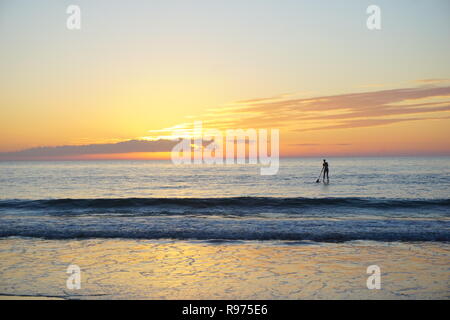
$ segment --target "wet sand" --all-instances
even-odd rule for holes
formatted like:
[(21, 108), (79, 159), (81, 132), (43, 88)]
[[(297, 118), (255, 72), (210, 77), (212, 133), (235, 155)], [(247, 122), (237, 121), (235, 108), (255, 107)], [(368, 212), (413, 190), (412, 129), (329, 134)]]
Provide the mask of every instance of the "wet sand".
[[(0, 240), (0, 299), (213, 299), (448, 299), (450, 295), (450, 246), (445, 243), (424, 242), (408, 243), (394, 243), (359, 241), (341, 243), (287, 242), (222, 242), (126, 240), (122, 239), (62, 240), (50, 240), (10, 238)], [(73, 263), (81, 267), (81, 290), (71, 290), (66, 287), (67, 267)], [(369, 290), (366, 285), (367, 276), (366, 270), (369, 265), (378, 265), (381, 269), (381, 290)]]
[(19, 295), (15, 296), (5, 295), (0, 295), (0, 300), (65, 300), (62, 298), (53, 297), (35, 296), (23, 296)]

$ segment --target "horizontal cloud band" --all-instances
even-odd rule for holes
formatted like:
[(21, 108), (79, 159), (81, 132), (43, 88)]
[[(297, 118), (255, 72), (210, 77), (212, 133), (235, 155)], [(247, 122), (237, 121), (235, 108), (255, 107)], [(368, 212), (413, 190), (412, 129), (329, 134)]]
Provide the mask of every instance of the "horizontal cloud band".
[(72, 145), (49, 147), (41, 147), (26, 149), (21, 151), (0, 153), (0, 160), (21, 160), (41, 158), (76, 156), (94, 154), (114, 154), (140, 152), (167, 152), (172, 150), (177, 141), (161, 139), (161, 140), (152, 141), (144, 140), (131, 140), (115, 143), (80, 145)]

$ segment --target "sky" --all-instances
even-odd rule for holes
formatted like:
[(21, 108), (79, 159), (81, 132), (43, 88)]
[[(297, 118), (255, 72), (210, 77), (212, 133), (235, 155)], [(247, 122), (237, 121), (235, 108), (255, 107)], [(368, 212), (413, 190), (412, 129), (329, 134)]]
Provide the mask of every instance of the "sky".
[[(450, 15), (450, 2), (446, 0), (414, 1), (351, 0), (347, 1), (234, 0), (222, 1), (187, 0), (137, 1), (96, 0), (92, 1), (0, 0), (0, 159), (40, 159), (167, 158), (171, 146), (166, 137), (189, 130), (194, 121), (203, 121), (204, 126), (219, 129), (276, 128), (280, 130), (280, 151), (282, 156), (384, 155), (433, 155), (450, 154)], [(377, 4), (381, 10), (381, 30), (369, 30), (366, 25), (368, 5)], [(81, 10), (81, 30), (69, 30), (66, 26), (68, 5), (78, 5)]]

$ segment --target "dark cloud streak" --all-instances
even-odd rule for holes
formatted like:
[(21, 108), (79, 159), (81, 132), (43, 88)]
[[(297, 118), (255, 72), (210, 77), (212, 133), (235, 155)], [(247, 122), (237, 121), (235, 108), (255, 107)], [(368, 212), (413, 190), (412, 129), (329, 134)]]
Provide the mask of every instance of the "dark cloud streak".
[(99, 154), (114, 154), (140, 152), (164, 152), (171, 151), (176, 142), (176, 141), (160, 139), (162, 140), (149, 141), (147, 140), (131, 140), (115, 143), (80, 145), (71, 145), (48, 147), (37, 147), (14, 152), (6, 152), (0, 153), (0, 160), (21, 160), (45, 158), (54, 158), (86, 155)]

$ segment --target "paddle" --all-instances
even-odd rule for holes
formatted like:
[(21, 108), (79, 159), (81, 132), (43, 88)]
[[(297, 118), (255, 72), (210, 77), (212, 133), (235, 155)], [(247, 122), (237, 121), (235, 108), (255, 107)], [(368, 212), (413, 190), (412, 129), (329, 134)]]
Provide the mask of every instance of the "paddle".
[(316, 183), (319, 183), (320, 182), (320, 178), (322, 174), (323, 170), (323, 166), (322, 169), (317, 180), (316, 179)]

